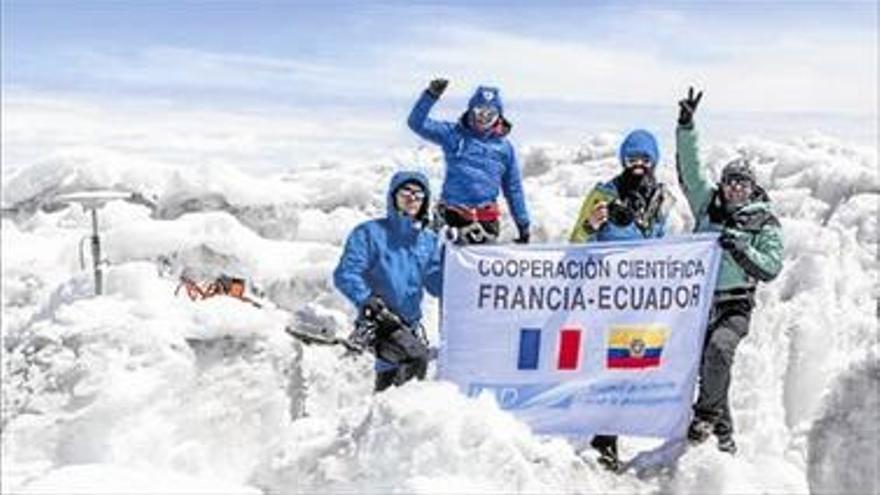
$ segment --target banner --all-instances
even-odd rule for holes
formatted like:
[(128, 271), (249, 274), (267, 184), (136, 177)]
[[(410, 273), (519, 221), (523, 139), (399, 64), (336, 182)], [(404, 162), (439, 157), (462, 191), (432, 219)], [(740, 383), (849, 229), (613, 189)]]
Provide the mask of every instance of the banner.
[(446, 246), (441, 320), (440, 378), (456, 383), (468, 396), (491, 393), (502, 407), (530, 425), (535, 432), (582, 435), (598, 433), (670, 437), (682, 436), (687, 426), (705, 330), (720, 258), (716, 234), (702, 234), (650, 241), (612, 242), (557, 246)]

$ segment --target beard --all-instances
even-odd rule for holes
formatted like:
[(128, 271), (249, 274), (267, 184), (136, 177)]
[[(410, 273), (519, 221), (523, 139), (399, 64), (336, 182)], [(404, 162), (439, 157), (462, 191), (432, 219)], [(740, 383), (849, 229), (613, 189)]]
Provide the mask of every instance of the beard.
[(633, 168), (627, 168), (619, 177), (620, 179), (618, 183), (619, 192), (622, 197), (639, 196), (644, 199), (650, 198), (656, 187), (656, 181), (653, 174), (653, 169), (648, 167), (643, 167), (644, 172), (640, 174), (635, 173)]

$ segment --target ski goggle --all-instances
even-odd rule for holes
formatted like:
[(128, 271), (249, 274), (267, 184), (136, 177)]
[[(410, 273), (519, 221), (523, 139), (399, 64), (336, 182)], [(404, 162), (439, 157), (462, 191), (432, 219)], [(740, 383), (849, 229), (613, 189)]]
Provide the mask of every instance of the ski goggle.
[(742, 175), (732, 174), (722, 178), (722, 185), (730, 187), (737, 187), (737, 186), (745, 188), (748, 187), (752, 187), (753, 181), (750, 177)]
[(413, 188), (405, 187), (398, 190), (396, 194), (399, 196), (407, 198), (412, 200), (423, 201), (426, 196), (426, 192), (418, 188)]
[(491, 126), (496, 122), (500, 115), (500, 114), (497, 108), (489, 105), (474, 106), (471, 111), (475, 122), (478, 126), (485, 127)]
[(624, 157), (624, 164), (627, 168), (632, 167), (639, 166), (651, 168), (652, 162), (648, 155), (640, 154), (635, 154)]

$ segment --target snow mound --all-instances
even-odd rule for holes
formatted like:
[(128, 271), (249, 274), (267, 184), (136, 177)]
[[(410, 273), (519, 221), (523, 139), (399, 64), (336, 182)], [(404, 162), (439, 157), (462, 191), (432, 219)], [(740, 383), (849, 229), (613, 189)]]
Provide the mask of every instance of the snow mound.
[[(380, 163), (330, 162), (300, 167), (277, 176), (258, 177), (236, 167), (143, 162), (101, 149), (59, 153), (3, 178), (4, 207), (21, 207), (2, 221), (2, 486), (16, 492), (53, 492), (63, 485), (81, 493), (149, 491), (303, 493), (330, 492), (789, 493), (821, 492), (837, 484), (862, 488), (870, 457), (847, 457), (839, 445), (850, 443), (866, 452), (877, 437), (876, 362), (876, 301), (880, 293), (877, 219), (879, 194), (876, 152), (822, 135), (784, 142), (753, 139), (705, 145), (703, 155), (714, 174), (734, 156), (751, 156), (781, 219), (785, 240), (785, 266), (777, 280), (760, 288), (750, 334), (738, 350), (731, 395), (740, 453), (734, 458), (718, 453), (710, 443), (698, 448), (645, 451), (638, 439), (622, 439), (623, 458), (640, 460), (621, 476), (599, 471), (592, 452), (577, 450), (584, 440), (537, 437), (486, 398), (466, 399), (446, 383), (413, 383), (374, 397), (372, 362), (368, 356), (351, 356), (334, 347), (303, 346), (282, 332), (286, 325), (348, 333), (354, 312), (332, 287), (331, 275), (346, 235), (356, 223), (384, 213), (386, 180), (398, 168), (422, 169), (437, 190), (442, 178), (442, 155), (433, 147), (393, 153)], [(601, 133), (572, 148), (535, 144), (520, 153), (535, 242), (565, 242), (586, 191), (620, 171), (616, 150), (621, 136)], [(57, 193), (108, 188), (138, 191), (155, 199), (157, 207), (115, 202), (101, 208), (99, 226), (105, 260), (105, 296), (94, 297), (91, 274), (80, 267), (79, 245), (90, 230), (90, 217), (79, 208), (44, 208)], [(205, 282), (223, 273), (243, 278), (265, 305), (261, 310), (224, 296), (197, 302), (175, 293), (180, 273)], [(672, 233), (687, 232), (693, 221), (676, 183), (673, 154), (666, 153), (657, 173), (676, 199), (668, 224)], [(427, 334), (436, 342), (438, 333), (435, 300), (425, 305)], [(509, 240), (515, 229), (505, 223), (501, 240)]]
[(257, 489), (218, 482), (182, 475), (178, 473), (147, 470), (140, 471), (117, 467), (109, 467), (105, 465), (73, 465), (58, 469), (39, 481), (31, 484), (18, 493), (38, 495), (50, 494), (67, 495), (73, 494), (112, 495), (123, 493), (151, 495), (215, 495), (219, 493), (231, 495), (258, 495), (262, 493)]
[(704, 445), (687, 453), (679, 460), (674, 476), (663, 480), (663, 484), (667, 491), (672, 493), (697, 495), (709, 493), (718, 494), (767, 493), (785, 494), (794, 493), (806, 493), (807, 489), (802, 473), (790, 463), (772, 456), (761, 456), (744, 459), (740, 456), (733, 459), (730, 455), (717, 451), (713, 445)]
[(29, 325), (4, 340), (3, 406), (5, 462), (17, 461), (9, 470), (4, 464), (4, 482), (38, 492), (59, 479), (87, 477), (51, 469), (84, 464), (99, 464), (117, 468), (183, 472), (219, 481), (213, 487), (244, 485), (261, 452), (294, 417), (300, 406), (291, 400), (292, 390), (302, 386), (297, 369), (299, 350), (281, 331), (288, 315), (269, 309), (261, 311), (230, 298), (219, 297), (197, 304), (173, 296), (168, 281), (158, 278), (151, 266), (136, 263), (117, 269), (105, 297), (88, 297), (81, 293), (57, 300)]
[(837, 379), (823, 405), (823, 411), (813, 423), (809, 435), (809, 465), (808, 476), (811, 493), (820, 494), (849, 493), (878, 493), (880, 489), (880, 446), (877, 441), (880, 437), (880, 361), (876, 357), (858, 364)]
[[(276, 453), (258, 484), (270, 492), (281, 491), (311, 493), (317, 490), (336, 492), (385, 493), (396, 491), (408, 493), (436, 493), (440, 488), (445, 493), (552, 493), (565, 492), (596, 493), (608, 489), (596, 467), (585, 463), (565, 440), (533, 437), (526, 426), (499, 410), (491, 397), (467, 400), (449, 383), (413, 383), (371, 398), (365, 406), (350, 414), (332, 418), (319, 417), (297, 422), (289, 431), (283, 448)], [(630, 479), (621, 483), (632, 489), (641, 484)]]
[(16, 209), (29, 216), (41, 208), (54, 209), (59, 208), (51, 200), (57, 195), (85, 190), (116, 189), (142, 193), (147, 197), (156, 197), (162, 186), (161, 177), (169, 172), (170, 168), (167, 164), (155, 162), (99, 148), (79, 148), (54, 154), (27, 167), (15, 169), (9, 178), (4, 178), (3, 191), (3, 207)]

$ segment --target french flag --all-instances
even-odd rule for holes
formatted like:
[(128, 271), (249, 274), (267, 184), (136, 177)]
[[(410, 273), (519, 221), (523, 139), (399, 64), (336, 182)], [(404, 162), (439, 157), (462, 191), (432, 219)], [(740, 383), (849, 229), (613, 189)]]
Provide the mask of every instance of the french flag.
[[(555, 370), (576, 370), (580, 361), (581, 339), (582, 332), (580, 328), (562, 328), (557, 334), (557, 350), (555, 365)], [(519, 335), (519, 349), (517, 363), (517, 370), (537, 370), (540, 366), (542, 328), (521, 328)]]

